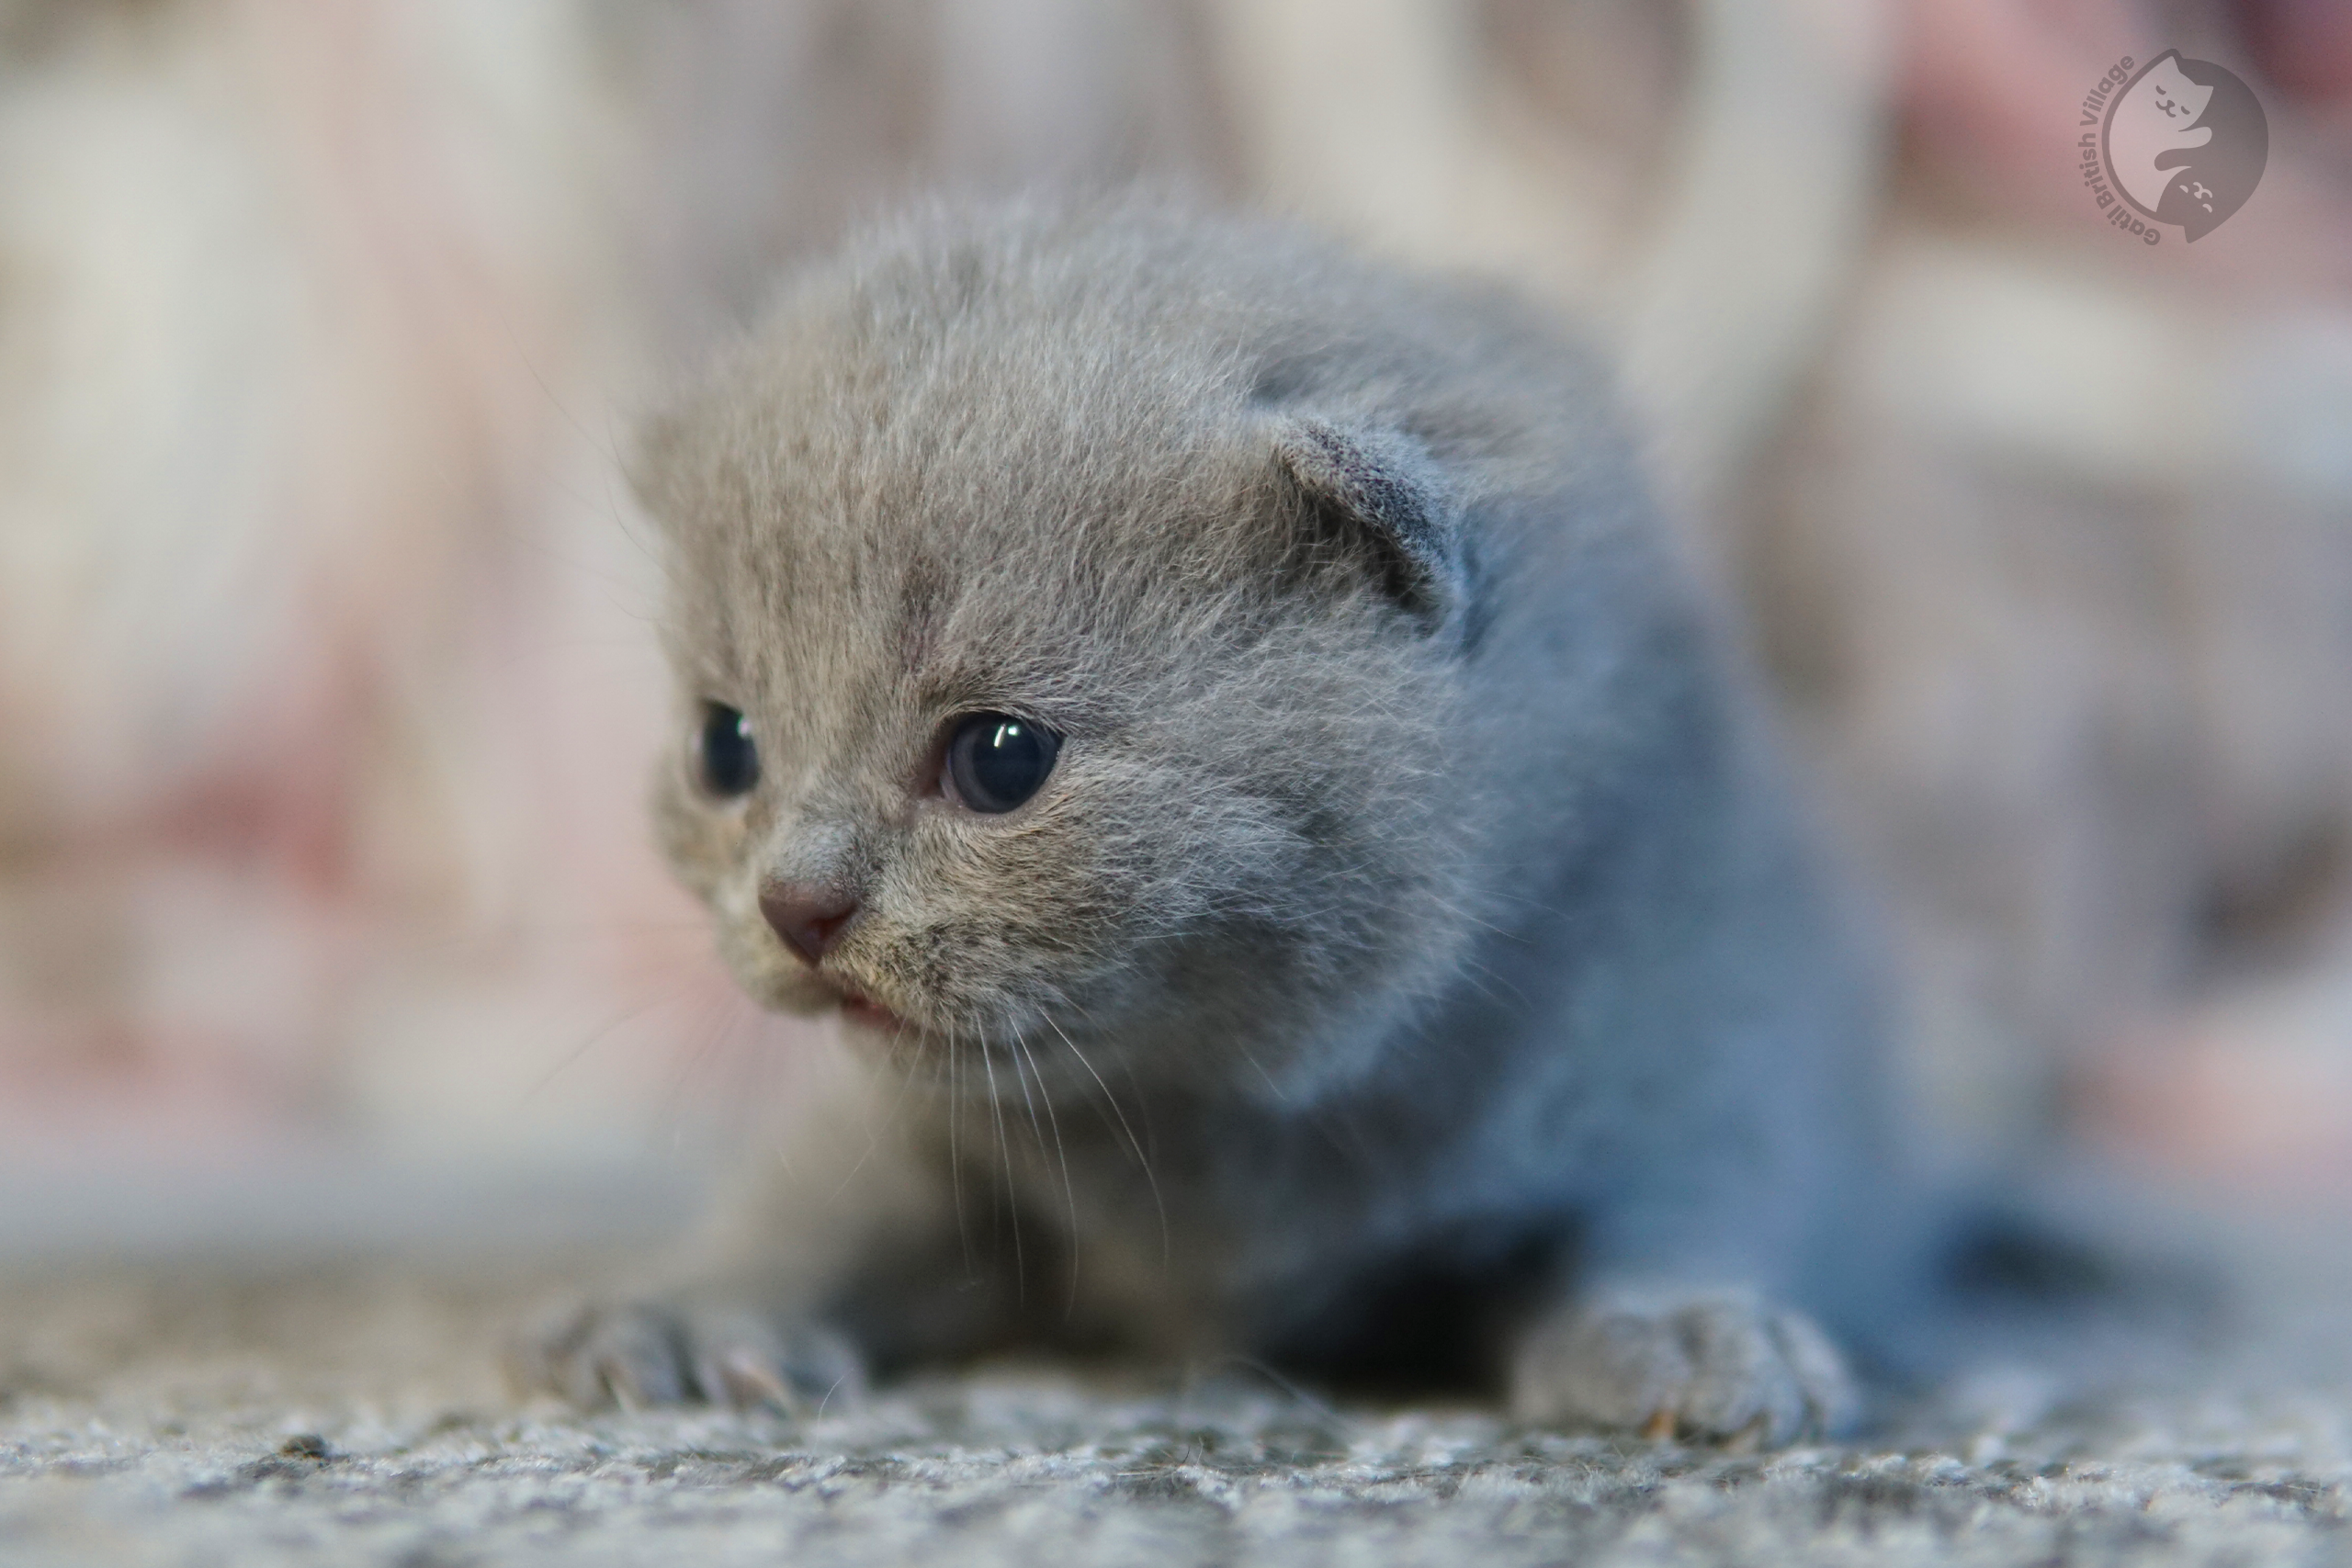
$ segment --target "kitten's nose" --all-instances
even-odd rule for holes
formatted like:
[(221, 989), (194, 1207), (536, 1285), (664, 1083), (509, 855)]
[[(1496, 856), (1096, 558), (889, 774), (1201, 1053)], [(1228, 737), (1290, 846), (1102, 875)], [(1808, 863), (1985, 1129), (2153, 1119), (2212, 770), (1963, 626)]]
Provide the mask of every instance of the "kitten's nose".
[(859, 908), (854, 898), (808, 885), (771, 880), (763, 884), (758, 900), (763, 915), (783, 942), (808, 964), (814, 966), (837, 943), (842, 931)]

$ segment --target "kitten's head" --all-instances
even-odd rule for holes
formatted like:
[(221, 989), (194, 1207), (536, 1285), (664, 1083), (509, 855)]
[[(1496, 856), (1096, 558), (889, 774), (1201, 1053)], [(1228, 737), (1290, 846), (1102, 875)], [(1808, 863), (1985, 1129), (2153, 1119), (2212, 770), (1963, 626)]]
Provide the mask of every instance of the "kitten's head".
[(1075, 1093), (1115, 1069), (1295, 1094), (1353, 1065), (1332, 1043), (1434, 988), (1458, 958), (1468, 920), (1461, 885), (1473, 805), (1454, 767), (1466, 575), (1453, 483), (1404, 432), (1283, 400), (1231, 284), (1109, 224), (1045, 234), (1017, 224), (912, 227), (800, 280), (752, 338), (650, 433), (639, 478), (672, 547), (669, 645), (680, 681), (676, 753), (661, 764), (656, 806), (668, 855), (715, 913), (725, 957), (755, 1000), (803, 1014), (842, 1006), (854, 1039), (937, 1071), (955, 1056), (967, 1088), (1025, 1070)]

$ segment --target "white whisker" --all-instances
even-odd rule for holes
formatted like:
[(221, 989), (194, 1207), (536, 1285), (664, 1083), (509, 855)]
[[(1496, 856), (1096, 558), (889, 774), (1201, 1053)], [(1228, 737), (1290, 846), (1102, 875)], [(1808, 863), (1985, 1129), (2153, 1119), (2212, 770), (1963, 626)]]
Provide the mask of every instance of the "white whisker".
[[(1170, 1253), (1170, 1233), (1165, 1206), (1148, 1148), (1136, 1134), (1116, 1095), (1110, 1089), (1094, 1066), (1067, 1032), (1048, 1013), (1044, 1019), (1093, 1080), (1110, 1109), (1145, 1179), (1155, 1206), (1160, 1235), (1163, 1268), (1167, 1265)], [(1138, 1090), (1138, 1114), (1145, 1114)], [(1130, 1084), (1134, 1085), (1133, 1072), (1129, 1071)]]
[(1025, 1269), (1017, 1194), (1012, 1185), (1012, 1158), (1005, 1131), (1002, 1109), (987, 1042), (983, 1038), (978, 1044), (980, 1060), (987, 1077), (989, 1100), (1000, 1149), (998, 1181), (1010, 1224), (1013, 1248), (1016, 1300), (1022, 1299), (1025, 1291)]
[(1070, 1277), (1069, 1299), (1065, 1310), (1066, 1319), (1075, 1314), (1080, 1287), (1080, 1222), (1067, 1155), (1051, 1094), (1046, 1093), (1043, 1073), (1023, 1036), (1016, 1029), (1015, 1039), (1018, 1049), (1029, 1061), (1031, 1068), (1039, 1080), (1039, 1094), (1045, 1104), (1046, 1118), (1052, 1128), (1056, 1153), (1065, 1190), (1068, 1212), (1070, 1257)]

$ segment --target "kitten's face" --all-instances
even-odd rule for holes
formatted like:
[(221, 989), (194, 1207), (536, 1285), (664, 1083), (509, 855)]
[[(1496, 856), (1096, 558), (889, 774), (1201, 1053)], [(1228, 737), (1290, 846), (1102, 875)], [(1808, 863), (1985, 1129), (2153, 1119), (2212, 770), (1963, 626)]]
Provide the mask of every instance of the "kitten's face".
[[(725, 957), (755, 1000), (797, 1013), (845, 1007), (853, 1038), (984, 1091), (990, 1073), (1082, 1094), (1109, 1071), (1215, 1075), (1291, 1094), (1342, 1066), (1313, 1042), (1430, 984), (1456, 953), (1454, 821), (1468, 815), (1446, 780), (1454, 665), (1358, 574), (1301, 554), (1297, 509), (1275, 474), (1273, 420), (1209, 378), (1100, 343), (1091, 358), (1037, 341), (933, 341), (913, 323), (895, 341), (817, 303), (774, 330), (656, 434), (643, 485), (674, 547), (671, 647), (679, 682), (678, 747), (659, 771), (658, 818), (677, 872), (713, 908)], [(816, 890), (845, 916), (812, 960), (782, 939), (760, 906), (779, 888)]]

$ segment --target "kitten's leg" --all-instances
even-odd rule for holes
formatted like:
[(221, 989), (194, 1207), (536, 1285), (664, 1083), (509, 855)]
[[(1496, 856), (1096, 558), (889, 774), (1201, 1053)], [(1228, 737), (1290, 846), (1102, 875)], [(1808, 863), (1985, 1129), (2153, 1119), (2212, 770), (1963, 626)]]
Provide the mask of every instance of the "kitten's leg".
[(824, 1097), (776, 1167), (738, 1196), (664, 1286), (627, 1299), (567, 1309), (518, 1337), (508, 1358), (512, 1380), (526, 1391), (556, 1393), (583, 1406), (710, 1403), (795, 1408), (840, 1407), (862, 1396), (869, 1368), (966, 1352), (1003, 1335), (1016, 1289), (981, 1237), (959, 1235), (951, 1182), (925, 1117), (899, 1104), (886, 1113), (861, 1085)]
[(1747, 1207), (1736, 1204), (1617, 1216), (1596, 1226), (1574, 1290), (1535, 1317), (1512, 1347), (1510, 1376), (1513, 1413), (1522, 1419), (1590, 1424), (1706, 1440), (1755, 1440), (1772, 1445), (1840, 1431), (1858, 1416), (1860, 1403), (1842, 1355), (1808, 1316), (1774, 1301), (1769, 1282), (1779, 1278), (1769, 1217), (1748, 1213), (1755, 1225), (1736, 1228), (1721, 1222)]
[(1657, 1438), (1680, 1434), (1705, 1440), (1756, 1439), (1770, 1446), (1840, 1431), (1859, 1408), (1853, 1385), (1839, 1352), (1804, 1314), (1774, 1306), (1750, 1286), (1659, 1286), (1627, 1282), (1606, 1285), (1558, 1304), (1534, 1323), (1515, 1347), (1511, 1374), (1512, 1412), (1521, 1419), (1590, 1424), (1636, 1430)]

